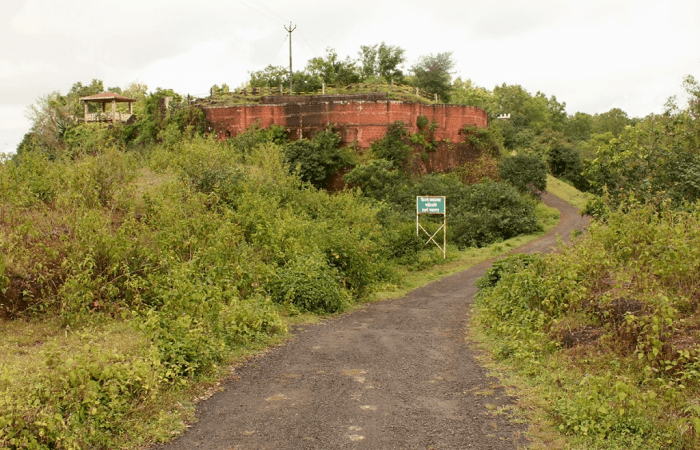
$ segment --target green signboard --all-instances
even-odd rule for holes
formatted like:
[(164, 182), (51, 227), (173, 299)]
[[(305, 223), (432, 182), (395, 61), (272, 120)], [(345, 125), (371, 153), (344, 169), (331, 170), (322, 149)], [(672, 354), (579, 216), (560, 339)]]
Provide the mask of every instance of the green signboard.
[(416, 198), (417, 204), (417, 214), (445, 214), (445, 196), (433, 197), (425, 197), (419, 196)]

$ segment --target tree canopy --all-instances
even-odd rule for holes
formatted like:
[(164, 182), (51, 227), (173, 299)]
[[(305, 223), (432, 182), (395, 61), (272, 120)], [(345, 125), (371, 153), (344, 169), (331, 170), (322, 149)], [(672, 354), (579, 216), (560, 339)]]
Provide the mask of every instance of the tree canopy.
[(425, 90), (429, 95), (437, 94), (438, 98), (445, 102), (449, 102), (451, 97), (451, 85), (452, 73), (455, 63), (452, 57), (452, 52), (443, 52), (435, 55), (431, 54), (426, 56), (421, 56), (411, 70), (415, 78), (414, 82), (416, 86)]

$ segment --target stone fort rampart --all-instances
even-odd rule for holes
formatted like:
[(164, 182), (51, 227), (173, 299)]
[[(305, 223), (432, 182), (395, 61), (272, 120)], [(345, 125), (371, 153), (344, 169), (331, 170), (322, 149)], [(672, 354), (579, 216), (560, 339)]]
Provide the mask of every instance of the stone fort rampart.
[(344, 143), (349, 144), (356, 142), (359, 148), (368, 148), (374, 140), (380, 139), (385, 135), (390, 124), (399, 121), (404, 122), (410, 132), (418, 132), (416, 123), (419, 116), (424, 116), (431, 122), (438, 123), (433, 136), (438, 140), (448, 140), (455, 143), (464, 141), (459, 131), (466, 125), (488, 127), (488, 117), (486, 112), (479, 107), (456, 105), (433, 105), (391, 100), (383, 93), (372, 94), (309, 96), (275, 96), (263, 97), (259, 104), (253, 104), (230, 106), (211, 106), (203, 108), (207, 123), (220, 139), (234, 136), (257, 123), (264, 128), (275, 124), (287, 128), (290, 139), (311, 138), (317, 132), (330, 127), (339, 134)]

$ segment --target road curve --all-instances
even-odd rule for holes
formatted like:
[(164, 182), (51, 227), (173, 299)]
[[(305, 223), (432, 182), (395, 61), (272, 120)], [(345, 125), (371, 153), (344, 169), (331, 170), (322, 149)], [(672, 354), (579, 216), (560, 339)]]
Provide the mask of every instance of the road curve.
[[(153, 450), (204, 449), (511, 449), (528, 445), (524, 433), (528, 425), (509, 422), (505, 414), (493, 414), (514, 403), (495, 378), (489, 377), (464, 339), (470, 306), (476, 290), (474, 282), (493, 261), (489, 261), (413, 291), (403, 298), (370, 304), (358, 311), (315, 325), (299, 327), (287, 343), (247, 362), (235, 370), (236, 378), (225, 381), (223, 390), (197, 406), (197, 421), (185, 434), (169, 444), (156, 446)], [(589, 223), (573, 206), (550, 194), (544, 194), (543, 203), (560, 209), (560, 223), (553, 231), (514, 251), (528, 253), (549, 251), (557, 245), (557, 235), (566, 241), (573, 230), (585, 228)]]

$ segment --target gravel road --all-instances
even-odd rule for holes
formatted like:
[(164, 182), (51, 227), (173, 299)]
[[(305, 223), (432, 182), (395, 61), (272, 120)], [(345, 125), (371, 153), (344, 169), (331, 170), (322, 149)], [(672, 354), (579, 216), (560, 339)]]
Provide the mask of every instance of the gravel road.
[[(157, 446), (153, 450), (202, 449), (511, 449), (527, 446), (526, 424), (510, 422), (504, 413), (514, 401), (494, 377), (489, 377), (464, 339), (477, 278), (490, 266), (490, 261), (413, 291), (403, 298), (370, 304), (365, 308), (321, 324), (297, 327), (293, 338), (285, 344), (247, 362), (235, 370), (235, 377), (225, 382), (223, 390), (197, 406), (197, 422), (185, 434), (169, 444)], [(557, 235), (566, 241), (573, 230), (587, 227), (588, 219), (579, 215), (574, 207), (550, 194), (544, 194), (543, 202), (560, 210), (561, 219), (557, 229), (514, 251), (523, 253), (546, 252), (557, 246)]]

